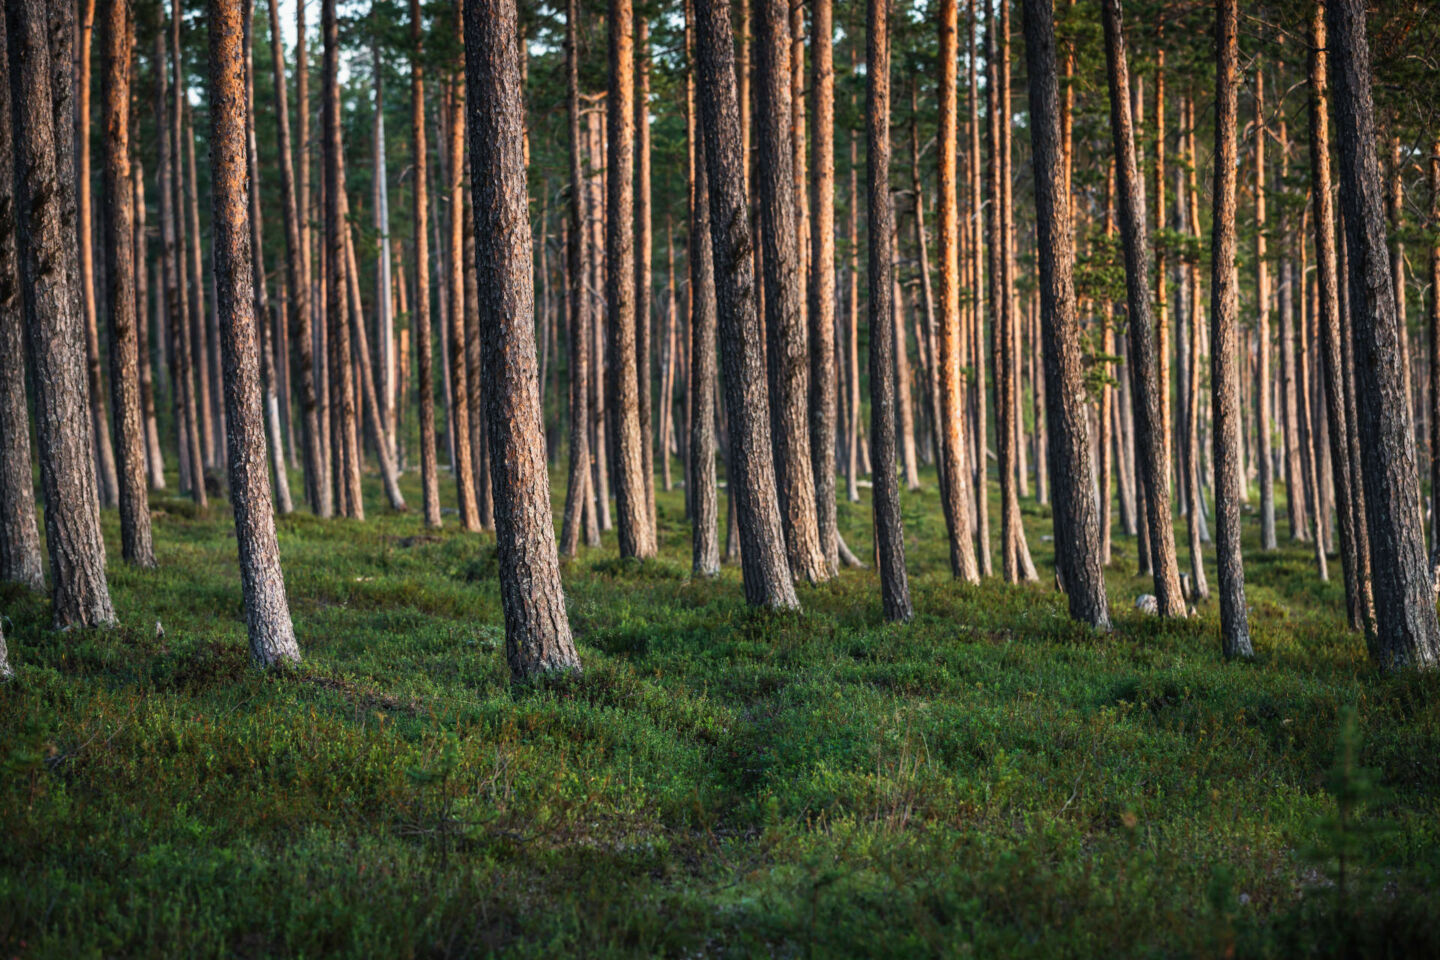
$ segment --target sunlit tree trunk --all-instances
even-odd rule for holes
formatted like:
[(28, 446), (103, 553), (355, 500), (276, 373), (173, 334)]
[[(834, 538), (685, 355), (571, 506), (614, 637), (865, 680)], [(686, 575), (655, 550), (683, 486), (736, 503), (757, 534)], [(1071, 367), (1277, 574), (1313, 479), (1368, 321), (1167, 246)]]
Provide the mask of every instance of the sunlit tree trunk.
[(969, 0), (969, 25), (967, 65), (970, 100), (970, 152), (971, 162), (970, 203), (973, 243), (973, 341), (972, 345), (974, 434), (976, 451), (974, 473), (977, 556), (981, 577), (993, 576), (993, 563), (990, 545), (987, 448), (988, 424), (984, 325), (986, 310), (993, 302), (993, 291), (986, 286), (986, 270), (994, 266), (986, 262), (994, 237), (981, 225), (989, 222), (994, 210), (982, 202), (982, 179), (977, 32), (981, 14), (976, 0)]
[(448, 318), (451, 397), (450, 417), (453, 442), (452, 468), (456, 479), (460, 522), (463, 529), (473, 532), (481, 530), (471, 445), (469, 398), (470, 392), (467, 374), (463, 234), (464, 123), (463, 103), (460, 90), (452, 86), (448, 96), (446, 134), (448, 141), (442, 148), (448, 150), (449, 241), (448, 254)]
[(651, 218), (651, 137), (649, 119), (650, 74), (649, 23), (637, 8), (633, 13), (635, 54), (634, 89), (635, 164), (634, 191), (635, 307), (635, 354), (643, 484), (645, 496), (645, 518), (651, 542), (656, 541), (656, 513), (654, 483), (651, 354), (652, 275), (653, 237)]
[(1268, 132), (1264, 94), (1264, 69), (1257, 69), (1255, 76), (1254, 198), (1256, 227), (1255, 239), (1256, 311), (1255, 337), (1257, 348), (1254, 406), (1257, 424), (1257, 455), (1260, 492), (1261, 550), (1277, 549), (1271, 433), (1271, 406), (1268, 400), (1272, 388), (1270, 346), (1270, 283), (1266, 229), (1266, 141)]

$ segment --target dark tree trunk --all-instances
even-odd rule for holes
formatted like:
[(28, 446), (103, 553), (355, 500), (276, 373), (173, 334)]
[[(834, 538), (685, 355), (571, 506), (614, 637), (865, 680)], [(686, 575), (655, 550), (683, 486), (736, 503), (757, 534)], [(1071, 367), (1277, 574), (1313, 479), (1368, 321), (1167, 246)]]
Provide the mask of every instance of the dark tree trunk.
[[(149, 333), (149, 276), (151, 264), (148, 254), (143, 164), (137, 156), (131, 164), (131, 188), (133, 211), (133, 238), (139, 377), (148, 482), (151, 490), (165, 489), (164, 462), (156, 416)], [(132, 107), (132, 121), (136, 118)]]
[[(139, 382), (139, 352), (136, 309), (133, 234), (133, 191), (130, 167), (130, 79), (132, 71), (133, 33), (129, 0), (102, 0), (100, 12), (103, 29), (103, 94), (105, 222), (109, 261), (106, 273), (109, 284), (108, 325), (112, 408), (116, 440), (114, 467), (118, 484), (123, 559), (139, 567), (155, 567), (146, 473), (145, 432)], [(87, 238), (82, 236), (81, 247), (88, 247)]]
[(893, 209), (889, 198), (890, 121), (889, 86), (890, 60), (888, 0), (867, 0), (867, 26), (866, 49), (867, 79), (866, 111), (869, 245), (869, 304), (871, 421), (874, 521), (884, 614), (887, 621), (909, 621), (913, 616), (905, 564), (905, 549), (896, 469), (895, 364), (894, 352), (897, 305), (893, 301)]
[(491, 477), (496, 500), (496, 532), (507, 657), (515, 680), (552, 672), (580, 669), (565, 608), (553, 528), (537, 377), (531, 250), (523, 144), (523, 97), (515, 0), (469, 0), (464, 11), (471, 161), (474, 178), (477, 258), (482, 270), (478, 307)]
[[(330, 515), (328, 489), (324, 481), (322, 465), (324, 456), (318, 419), (313, 341), (305, 251), (291, 157), (290, 128), (286, 96), (285, 69), (277, 0), (268, 0), (270, 20), (277, 122), (277, 142), (281, 180), (282, 209), (286, 242), (286, 274), (289, 320), (300, 368), (304, 455), (305, 496), (313, 512), (322, 517)], [(424, 150), (417, 152), (417, 187), (423, 200)], [(307, 66), (302, 62), (297, 65), (297, 81)], [(302, 156), (308, 146), (302, 141), (297, 145)], [(423, 237), (423, 216), (416, 222)], [(282, 362), (288, 363), (288, 357), (281, 357)]]
[(212, 0), (209, 6), (209, 38), (213, 249), (227, 428), (227, 459), (252, 660), (261, 667), (300, 660), (281, 569), (266, 461), (252, 267), (247, 180), (246, 113), (246, 67), (244, 60), (242, 1)]
[(1386, 238), (1381, 178), (1377, 154), (1365, 5), (1357, 0), (1331, 0), (1326, 9), (1335, 69), (1335, 108), (1340, 158), (1340, 187), (1349, 250), (1357, 403), (1361, 420), (1358, 428), (1365, 467), (1363, 476), (1375, 614), (1375, 636), (1371, 646), (1372, 658), (1385, 669), (1434, 667), (1440, 658), (1440, 633), (1425, 552), (1413, 432), (1411, 428), (1401, 339), (1406, 335), (1398, 316)]
[(588, 440), (589, 299), (586, 289), (588, 232), (587, 190), (581, 160), (581, 133), (578, 79), (578, 0), (567, 0), (565, 53), (566, 57), (571, 206), (568, 238), (569, 358), (569, 468), (560, 547), (562, 555), (574, 556), (578, 549), (581, 528), (587, 514), (594, 515), (584, 507), (589, 495), (590, 453)]
[(425, 127), (425, 104), (423, 36), (420, 0), (409, 0), (411, 55), (411, 120), (416, 259), (415, 281), (414, 320), (417, 361), (420, 443), (424, 517), (427, 527), (438, 528), (442, 525), (437, 464), (430, 283), (428, 148)]
[(1058, 572), (1068, 597), (1071, 616), (1101, 630), (1110, 627), (1101, 556), (1102, 542), (1090, 455), (1082, 351), (1073, 280), (1073, 238), (1062, 148), (1053, 11), (1051, 0), (1025, 0), (1024, 25), (1029, 82), (1033, 165), (1035, 173), (1037, 242), (1046, 382), (1054, 387), (1047, 392), (1050, 474), (1053, 485), (1054, 534)]
[[(23, 305), (20, 284), (20, 268), (16, 240), (16, 168), (10, 104), (10, 71), (0, 72), (0, 581), (22, 583), (34, 590), (44, 590), (44, 569), (37, 524), (24, 371), (25, 346)], [(5, 16), (0, 13), (0, 57), (6, 57)]]
[(1242, 423), (1239, 396), (1239, 338), (1237, 277), (1235, 272), (1236, 238), (1236, 204), (1238, 53), (1236, 0), (1217, 0), (1216, 38), (1217, 70), (1214, 201), (1212, 217), (1211, 344), (1218, 588), (1220, 595), (1222, 647), (1225, 657), (1253, 657), (1245, 596), (1240, 523), (1242, 495), (1239, 465)]
[(1328, 60), (1324, 3), (1316, 3), (1311, 20), (1308, 67), (1310, 139), (1310, 158), (1317, 281), (1320, 372), (1323, 382), (1332, 479), (1350, 626), (1359, 630), (1367, 615), (1360, 559), (1360, 534), (1356, 527), (1353, 505), (1354, 481), (1350, 467), (1348, 437), (1352, 424), (1347, 412), (1339, 299), (1334, 201), (1331, 186), (1329, 126)]
[(607, 132), (606, 295), (608, 329), (607, 346), (609, 371), (607, 404), (610, 408), (615, 456), (614, 480), (620, 557), (646, 558), (656, 554), (654, 532), (650, 525), (646, 500), (636, 354), (636, 308), (633, 187), (635, 168), (633, 11), (631, 0), (609, 0), (609, 83)]
[(1144, 486), (1152, 568), (1159, 612), (1166, 617), (1185, 617), (1185, 599), (1181, 592), (1170, 502), (1169, 466), (1164, 411), (1160, 390), (1153, 304), (1149, 283), (1150, 251), (1130, 106), (1130, 83), (1119, 0), (1107, 0), (1103, 3), (1113, 139), (1117, 158), (1116, 169), (1119, 218), (1126, 265), (1130, 367), (1140, 471)]
[(816, 584), (828, 576), (818, 537), (813, 473), (810, 459), (808, 411), (809, 373), (808, 338), (802, 313), (800, 268), (801, 254), (797, 247), (794, 168), (791, 139), (790, 40), (788, 5), (784, 0), (760, 0), (756, 21), (757, 175), (757, 199), (761, 211), (765, 304), (771, 428), (784, 534), (792, 575)]
[(73, 6), (28, 0), (6, 4), (18, 221), (18, 245), (31, 378), (35, 386), (35, 410), (51, 580), (54, 627), (113, 625), (115, 617), (105, 578), (105, 546), (101, 535), (89, 417), (78, 261), (74, 235), (65, 229), (75, 218), (70, 44), (74, 23)]
[[(1431, 508), (1431, 567), (1440, 566), (1440, 237), (1431, 243), (1428, 253), (1430, 285), (1430, 304), (1428, 320), (1429, 368), (1429, 401)], [(1440, 223), (1440, 136), (1432, 141), (1428, 165), (1430, 198), (1430, 215), (1432, 226)]]
[(742, 545), (742, 570), (747, 600), (753, 605), (777, 608), (799, 607), (787, 561), (776, 489), (767, 411), (769, 406), (756, 295), (752, 238), (747, 214), (743, 146), (728, 3), (718, 0), (696, 0), (697, 92), (703, 124), (702, 143), (711, 204), (711, 230), (717, 289), (718, 340), (724, 343), (724, 379), (729, 432), (728, 481)]
[(834, 74), (832, 0), (816, 0), (812, 10), (811, 91), (814, 117), (813, 174), (810, 182), (812, 219), (807, 312), (810, 337), (810, 395), (809, 402), (811, 461), (815, 487), (816, 524), (827, 577), (835, 575), (839, 565), (837, 516), (836, 465), (837, 385), (836, 367), (835, 242)]
[[(688, 254), (691, 291), (689, 327), (691, 342), (690, 356), (689, 461), (687, 494), (691, 508), (692, 536), (692, 570), (699, 576), (713, 577), (720, 572), (716, 467), (716, 296), (705, 136), (703, 126), (692, 115), (693, 149), (691, 176), (691, 209)], [(691, 3), (687, 0), (687, 56), (692, 67), (696, 64), (693, 37), (695, 18)], [(692, 88), (689, 106), (693, 113), (696, 104)]]

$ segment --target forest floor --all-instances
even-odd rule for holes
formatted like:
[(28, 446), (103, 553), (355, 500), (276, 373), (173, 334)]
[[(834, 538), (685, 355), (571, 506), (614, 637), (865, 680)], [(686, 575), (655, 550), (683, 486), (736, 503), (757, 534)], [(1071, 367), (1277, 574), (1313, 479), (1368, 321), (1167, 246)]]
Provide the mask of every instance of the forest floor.
[[(0, 952), (4, 957), (585, 955), (590, 956), (1153, 956), (1440, 955), (1440, 675), (1383, 677), (1368, 664), (1362, 638), (1344, 630), (1341, 578), (1319, 584), (1304, 545), (1261, 554), (1255, 515), (1244, 518), (1255, 662), (1223, 663), (1213, 599), (1189, 622), (1163, 622), (1133, 609), (1150, 581), (1133, 576), (1135, 540), (1117, 535), (1109, 583), (1116, 630), (1100, 637), (1070, 622), (1052, 583), (1048, 515), (1029, 500), (1024, 509), (1039, 585), (954, 584), (933, 476), (903, 503), (916, 621), (885, 625), (874, 570), (843, 571), (837, 583), (800, 589), (804, 614), (757, 614), (744, 606), (737, 567), (712, 582), (691, 580), (681, 492), (659, 493), (661, 558), (638, 565), (616, 560), (614, 534), (564, 567), (570, 614), (585, 667), (582, 677), (516, 689), (507, 678), (493, 536), (426, 532), (418, 512), (386, 512), (376, 479), (367, 477), (368, 521), (318, 521), (301, 512), (279, 522), (285, 575), (305, 664), (286, 674), (263, 676), (248, 666), (231, 512), (222, 500), (201, 515), (175, 495), (154, 499), (159, 573), (122, 566), (115, 513), (104, 515), (119, 630), (52, 633), (44, 598), (0, 588), (16, 680), (0, 690)], [(842, 531), (859, 556), (871, 551), (868, 489), (861, 504), (840, 504)], [(418, 478), (410, 473), (404, 490), (418, 506)]]

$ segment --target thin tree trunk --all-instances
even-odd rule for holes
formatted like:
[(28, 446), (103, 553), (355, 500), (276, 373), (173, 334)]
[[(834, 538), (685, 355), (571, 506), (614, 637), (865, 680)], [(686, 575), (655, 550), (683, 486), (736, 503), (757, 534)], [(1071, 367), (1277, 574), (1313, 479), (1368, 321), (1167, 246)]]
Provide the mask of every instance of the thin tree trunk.
[[(133, 216), (133, 238), (139, 377), (148, 482), (151, 490), (165, 489), (164, 457), (160, 442), (154, 394), (154, 380), (150, 350), (149, 278), (150, 262), (148, 251), (143, 163), (137, 156), (131, 163), (131, 188)], [(131, 104), (131, 122), (138, 122)]]
[[(25, 386), (25, 324), (28, 320), (22, 299), (19, 252), (17, 246), (17, 169), (11, 117), (11, 74), (8, 68), (0, 71), (0, 581), (20, 583), (40, 592), (46, 585), (38, 531)], [(0, 11), (0, 66), (5, 65), (7, 54), (5, 14)], [(39, 388), (37, 384), (37, 414), (41, 412)]]
[[(102, 0), (100, 13), (103, 27), (103, 93), (105, 220), (110, 265), (106, 272), (109, 285), (108, 326), (110, 365), (111, 404), (116, 438), (115, 465), (120, 510), (122, 557), (139, 568), (156, 566), (152, 537), (146, 474), (146, 441), (139, 380), (139, 348), (137, 327), (144, 315), (137, 317), (134, 262), (133, 201), (130, 164), (130, 82), (133, 58), (133, 28), (129, 0)], [(82, 276), (85, 251), (89, 249), (88, 233), (81, 236)], [(88, 193), (88, 181), (81, 181), (82, 192)], [(88, 155), (88, 147), (82, 147), (82, 155)]]
[(756, 192), (761, 214), (764, 276), (763, 287), (772, 436), (784, 535), (793, 577), (817, 584), (830, 576), (819, 539), (809, 433), (809, 346), (802, 301), (802, 254), (798, 246), (795, 172), (793, 163), (789, 12), (787, 0), (759, 0), (755, 54), (758, 140)]
[[(1190, 599), (1194, 604), (1209, 597), (1209, 589), (1203, 559), (1203, 541), (1204, 508), (1202, 489), (1200, 425), (1202, 336), (1200, 274), (1197, 252), (1193, 257), (1187, 257), (1185, 265), (1189, 287), (1188, 358), (1186, 390), (1185, 456), (1187, 502), (1186, 509), (1187, 535), (1190, 558)], [(1197, 152), (1194, 100), (1186, 96), (1182, 101), (1182, 123), (1186, 132), (1185, 137), (1187, 181), (1191, 188), (1185, 191), (1188, 234), (1198, 243), (1200, 237), (1197, 193), (1194, 187)]]
[[(1428, 251), (1430, 274), (1430, 307), (1428, 321), (1429, 365), (1430, 488), (1431, 492), (1431, 568), (1440, 565), (1440, 237), (1436, 238)], [(1432, 141), (1429, 163), (1430, 214), (1432, 226), (1440, 223), (1440, 135)]]
[(633, 12), (635, 53), (634, 88), (635, 162), (634, 192), (635, 306), (635, 354), (643, 484), (649, 537), (658, 553), (654, 481), (652, 405), (651, 344), (653, 239), (651, 217), (651, 139), (649, 119), (650, 71), (649, 25), (639, 9)]
[[(694, 140), (691, 176), (691, 206), (688, 254), (691, 293), (689, 326), (691, 339), (689, 382), (690, 386), (688, 495), (692, 521), (692, 571), (699, 576), (714, 577), (720, 572), (716, 467), (716, 296), (705, 125), (696, 121), (692, 126)], [(698, 66), (695, 56), (695, 15), (691, 1), (687, 0), (687, 59), (692, 69)], [(692, 112), (695, 106), (693, 94), (690, 103)]]
[(484, 270), (478, 307), (488, 439), (494, 453), (490, 461), (496, 504), (496, 534), (502, 606), (505, 614), (507, 658), (513, 679), (522, 680), (557, 671), (580, 669), (566, 612), (554, 537), (537, 378), (531, 248), (528, 220), (523, 138), (524, 106), (515, 0), (469, 0), (464, 13), (471, 163), (474, 176), (477, 262)]
[(1261, 550), (1274, 550), (1278, 547), (1275, 522), (1273, 460), (1271, 438), (1271, 408), (1267, 398), (1271, 389), (1270, 326), (1270, 283), (1266, 233), (1266, 139), (1268, 135), (1265, 113), (1264, 88), (1264, 69), (1257, 69), (1255, 77), (1255, 102), (1254, 193), (1256, 228), (1255, 245), (1256, 289), (1256, 315), (1255, 336), (1257, 347), (1254, 408), (1257, 426), (1257, 454), (1260, 491)]
[(222, 467), (226, 448), (225, 427), (219, 390), (218, 317), (213, 310), (207, 313), (204, 280), (193, 119), (186, 99), (183, 113), (182, 140), (185, 153), (185, 173), (183, 177), (185, 208), (188, 212), (188, 228), (186, 234), (188, 240), (191, 314), (198, 392), (197, 403), (200, 409), (201, 439), (206, 448), (209, 465)]
[(1167, 244), (1160, 238), (1165, 228), (1166, 210), (1165, 180), (1166, 164), (1166, 83), (1164, 25), (1161, 19), (1156, 29), (1155, 151), (1153, 175), (1153, 197), (1155, 232), (1155, 351), (1160, 412), (1158, 426), (1163, 442), (1166, 471), (1163, 481), (1172, 497), (1171, 472), (1175, 458), (1172, 433), (1171, 366), (1171, 328), (1167, 287)]
[(847, 239), (849, 250), (847, 270), (848, 282), (846, 301), (846, 318), (847, 342), (845, 364), (847, 370), (848, 414), (847, 498), (852, 504), (860, 501), (858, 482), (861, 471), (861, 415), (858, 319), (859, 310), (858, 279), (858, 211), (859, 203), (856, 135), (853, 129), (849, 132), (849, 163)]
[(986, 309), (982, 309), (980, 301), (983, 295), (987, 309), (993, 302), (992, 292), (986, 285), (987, 260), (982, 251), (989, 253), (993, 237), (982, 227), (982, 215), (988, 220), (994, 210), (982, 203), (982, 179), (980, 121), (980, 100), (977, 65), (977, 33), (980, 16), (976, 0), (969, 0), (969, 26), (967, 68), (970, 97), (970, 151), (971, 163), (970, 208), (972, 218), (974, 307), (972, 365), (973, 369), (975, 458), (974, 489), (975, 495), (977, 556), (981, 577), (994, 575), (990, 540), (987, 449), (987, 394), (984, 350)]
[(448, 297), (451, 400), (451, 426), (454, 453), (452, 465), (456, 481), (461, 527), (467, 531), (478, 532), (481, 528), (471, 446), (469, 399), (470, 392), (467, 372), (463, 235), (464, 115), (460, 89), (453, 87), (449, 91), (447, 111), (448, 187), (449, 200)]
[(1165, 617), (1184, 617), (1186, 612), (1176, 556), (1170, 500), (1165, 408), (1160, 396), (1159, 368), (1149, 280), (1149, 252), (1142, 186), (1139, 175), (1130, 105), (1128, 66), (1119, 0), (1105, 0), (1103, 8), (1113, 137), (1117, 158), (1116, 169), (1121, 231), (1126, 264), (1129, 341), (1129, 363), (1136, 422), (1136, 438), (1144, 490), (1144, 502), (1158, 610)]
[(1036, 201), (1037, 243), (1046, 380), (1056, 388), (1047, 392), (1053, 491), (1055, 548), (1058, 573), (1068, 597), (1070, 616), (1100, 630), (1109, 628), (1109, 620), (1102, 561), (1102, 537), (1091, 469), (1081, 341), (1073, 281), (1073, 234), (1064, 169), (1052, 1), (1026, 0), (1023, 15), (1030, 97), (1032, 147)]
[(382, 400), (373, 373), (372, 355), (363, 318), (358, 280), (359, 271), (349, 222), (348, 199), (341, 195), (345, 206), (347, 275), (355, 353), (359, 359), (358, 366), (360, 393), (366, 419), (369, 423), (372, 443), (375, 449), (386, 497), (392, 509), (398, 512), (406, 512), (407, 506), (399, 487), (393, 449), (386, 433)]
[(814, 121), (813, 172), (810, 183), (812, 220), (807, 312), (810, 338), (809, 416), (812, 472), (814, 477), (817, 529), (827, 577), (834, 577), (839, 566), (836, 475), (837, 392), (835, 282), (836, 274), (834, 193), (835, 182), (834, 127), (833, 0), (815, 0), (812, 12), (811, 96)]
[(1222, 646), (1225, 657), (1253, 657), (1245, 595), (1240, 536), (1241, 475), (1239, 471), (1241, 421), (1238, 360), (1239, 339), (1237, 278), (1235, 270), (1236, 238), (1236, 204), (1238, 53), (1236, 0), (1217, 0), (1216, 38), (1217, 66), (1214, 203), (1212, 218), (1212, 334), (1211, 361), (1213, 402), (1217, 564), (1220, 598)]
[(439, 491), (434, 398), (432, 323), (430, 304), (429, 185), (429, 162), (425, 123), (425, 88), (423, 34), (420, 0), (409, 0), (411, 55), (411, 118), (415, 247), (416, 251), (414, 321), (417, 361), (421, 466), (424, 516), (427, 528), (439, 528), (442, 524)]
[(728, 4), (722, 0), (696, 0), (697, 91), (703, 120), (702, 143), (711, 204), (711, 231), (716, 277), (719, 337), (726, 345), (723, 355), (730, 452), (727, 463), (728, 485), (742, 545), (742, 571), (748, 603), (775, 608), (799, 608), (787, 561), (775, 483), (769, 423), (765, 413), (769, 404), (755, 291), (753, 244), (745, 208), (745, 177), (742, 136)]
[(589, 495), (590, 457), (588, 438), (589, 297), (586, 290), (587, 262), (587, 192), (581, 160), (581, 134), (578, 80), (578, 0), (567, 0), (565, 45), (570, 178), (570, 225), (567, 241), (569, 348), (568, 368), (569, 384), (569, 459), (568, 478), (559, 550), (562, 555), (572, 557), (577, 554), (582, 525), (588, 513), (593, 521), (593, 512), (584, 509)]
[(1365, 461), (1363, 478), (1373, 587), (1375, 636), (1371, 644), (1372, 659), (1385, 669), (1432, 668), (1440, 658), (1440, 631), (1424, 547), (1415, 452), (1401, 342), (1404, 335), (1396, 304), (1385, 233), (1382, 187), (1376, 147), (1370, 56), (1365, 23), (1366, 7), (1357, 0), (1331, 0), (1326, 11), (1336, 76), (1335, 111), (1340, 151), (1340, 189), (1349, 250), (1357, 403), (1363, 422), (1357, 426)]
[(893, 213), (889, 193), (890, 54), (888, 0), (867, 0), (866, 67), (867, 81), (866, 110), (869, 246), (869, 283), (870, 381), (874, 479), (873, 494), (875, 537), (885, 619), (904, 622), (913, 618), (905, 561), (905, 549), (896, 470), (894, 371), (894, 332), (899, 306), (893, 302)]

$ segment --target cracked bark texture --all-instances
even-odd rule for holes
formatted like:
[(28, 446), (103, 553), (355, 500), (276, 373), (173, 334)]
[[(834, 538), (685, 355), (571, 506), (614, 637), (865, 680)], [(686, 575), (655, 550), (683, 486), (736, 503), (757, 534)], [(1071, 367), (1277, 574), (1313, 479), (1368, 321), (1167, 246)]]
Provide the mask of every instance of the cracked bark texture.
[(717, 301), (718, 342), (723, 345), (725, 400), (729, 437), (728, 480), (741, 544), (742, 574), (747, 601), (753, 605), (786, 609), (799, 607), (786, 556), (777, 497), (768, 416), (769, 403), (755, 285), (754, 246), (748, 218), (743, 144), (729, 8), (727, 0), (695, 0), (698, 99), (702, 118), (706, 176), (708, 180)]
[(1031, 130), (1036, 203), (1041, 329), (1045, 370), (1047, 419), (1050, 431), (1048, 452), (1053, 501), (1053, 523), (1057, 565), (1072, 617), (1100, 630), (1110, 627), (1102, 561), (1102, 539), (1090, 452), (1084, 366), (1073, 276), (1074, 263), (1073, 236), (1061, 136), (1055, 38), (1052, 0), (1024, 0), (1023, 15), (1030, 93)]
[(535, 342), (531, 244), (523, 142), (524, 106), (515, 0), (468, 0), (465, 11), (466, 66), (477, 262), (480, 266), (478, 314), (491, 475), (494, 493), (499, 575), (506, 630), (506, 652), (513, 678), (520, 680), (551, 672), (579, 670), (564, 601), (551, 512)]
[(105, 578), (105, 546), (101, 535), (89, 416), (75, 224), (70, 46), (74, 23), (72, 5), (26, 0), (5, 5), (18, 217), (18, 245), (28, 353), (35, 390), (35, 412), (51, 578), (52, 620), (56, 628), (114, 625), (115, 617)]
[(269, 480), (262, 406), (249, 216), (246, 106), (246, 68), (243, 39), (244, 3), (240, 0), (212, 0), (209, 6), (210, 130), (213, 241), (216, 303), (226, 421), (227, 461), (252, 662), (263, 668), (300, 659), (282, 574)]

